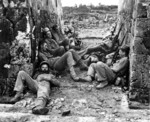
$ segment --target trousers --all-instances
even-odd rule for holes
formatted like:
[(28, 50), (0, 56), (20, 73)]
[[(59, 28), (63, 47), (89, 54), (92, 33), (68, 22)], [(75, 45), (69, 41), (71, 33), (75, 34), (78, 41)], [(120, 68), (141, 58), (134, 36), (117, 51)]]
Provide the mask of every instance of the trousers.
[(72, 49), (70, 49), (70, 50), (66, 52), (63, 56), (54, 58), (48, 60), (49, 65), (55, 70), (57, 71), (61, 71), (65, 70), (66, 67), (70, 68), (69, 69), (73, 66), (78, 62), (80, 62), (78, 61), (82, 58)]
[(92, 63), (89, 68), (87, 74), (88, 75), (95, 78), (97, 81), (106, 81), (110, 82), (114, 80), (116, 76), (116, 74), (112, 71), (110, 67), (108, 67), (108, 65), (104, 63), (99, 61), (100, 62), (94, 63)]
[(23, 92), (24, 88), (24, 84), (26, 84), (31, 91), (35, 93), (37, 93), (37, 98), (41, 99), (39, 98), (49, 99), (50, 89), (50, 83), (48, 81), (44, 81), (38, 82), (30, 77), (30, 75), (29, 75), (24, 71), (20, 71), (18, 74), (15, 85), (14, 90), (14, 91)]

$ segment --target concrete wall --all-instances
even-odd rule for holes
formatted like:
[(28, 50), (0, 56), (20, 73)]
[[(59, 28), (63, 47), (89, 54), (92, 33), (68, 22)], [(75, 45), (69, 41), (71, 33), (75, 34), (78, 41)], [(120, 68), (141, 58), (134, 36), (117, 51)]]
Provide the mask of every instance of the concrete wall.
[(124, 44), (129, 44), (131, 49), (130, 54), (130, 82), (129, 101), (129, 107), (135, 108), (133, 107), (140, 108), (144, 106), (147, 108), (150, 102), (150, 30), (149, 32), (150, 26), (150, 8), (148, 0), (121, 0), (119, 7), (118, 15), (119, 20), (118, 23), (119, 25), (123, 24), (123, 28), (121, 33), (120, 35), (120, 39), (123, 38), (124, 34), (127, 33), (126, 38)]

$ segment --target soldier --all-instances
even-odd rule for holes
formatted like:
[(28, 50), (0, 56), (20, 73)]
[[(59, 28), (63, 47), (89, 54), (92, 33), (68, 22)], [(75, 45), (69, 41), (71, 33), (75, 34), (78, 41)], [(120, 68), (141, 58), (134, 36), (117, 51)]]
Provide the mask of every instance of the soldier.
[(115, 63), (110, 66), (107, 65), (107, 64), (100, 61), (96, 63), (92, 63), (89, 67), (88, 69), (87, 76), (83, 78), (80, 78), (80, 80), (88, 82), (91, 82), (93, 77), (99, 84), (95, 87), (98, 89), (102, 88), (108, 85), (108, 83), (109, 83), (115, 80), (118, 75), (118, 73), (122, 72), (122, 71), (127, 68), (126, 67), (129, 61), (128, 60), (129, 48), (128, 46), (124, 46), (120, 48), (119, 53), (120, 59), (115, 62)]
[(59, 73), (65, 70), (66, 67), (68, 67), (70, 72), (70, 74), (73, 79), (73, 80), (77, 81), (79, 80), (79, 76), (78, 78), (74, 70), (74, 65), (78, 64), (80, 65), (80, 69), (83, 70), (87, 70), (87, 66), (84, 63), (79, 55), (72, 49), (71, 49), (64, 54), (64, 55), (57, 57), (53, 57), (53, 55), (49, 52), (46, 51), (47, 47), (45, 41), (42, 45), (41, 43), (41, 47), (43, 51), (44, 52), (39, 52), (39, 59), (42, 61), (47, 61), (49, 64), (51, 69)]
[(53, 56), (60, 56), (64, 54), (65, 52), (65, 50), (63, 46), (59, 46), (59, 45), (53, 38), (52, 40), (52, 36), (51, 32), (47, 26), (46, 28), (45, 26), (44, 31), (46, 35), (46, 36), (44, 40), (47, 44), (49, 52), (50, 50)]
[(35, 102), (36, 104), (32, 111), (35, 114), (47, 114), (49, 110), (46, 107), (46, 105), (48, 101), (50, 92), (50, 88), (51, 84), (57, 85), (58, 86), (60, 85), (57, 79), (51, 74), (50, 75), (49, 68), (49, 64), (45, 61), (40, 64), (40, 70), (36, 73), (34, 77), (32, 78), (24, 71), (20, 71), (18, 74), (15, 85), (14, 90), (15, 92), (16, 90), (16, 94), (10, 101), (11, 103), (15, 103), (20, 100), (23, 95), (24, 85), (25, 84), (27, 84), (28, 87), (32, 92), (37, 93), (37, 98)]

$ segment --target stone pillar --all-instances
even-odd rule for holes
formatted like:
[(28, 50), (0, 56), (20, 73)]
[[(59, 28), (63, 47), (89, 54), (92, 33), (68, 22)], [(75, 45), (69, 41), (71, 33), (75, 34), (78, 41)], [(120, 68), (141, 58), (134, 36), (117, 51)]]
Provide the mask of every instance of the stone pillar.
[(129, 107), (132, 108), (147, 108), (149, 107), (150, 99), (150, 23), (149, 12), (150, 14), (149, 7), (150, 7), (148, 2), (145, 0), (136, 0), (135, 3), (135, 8), (133, 12), (133, 23), (134, 33), (133, 31), (134, 39), (132, 40), (131, 47), (131, 55), (130, 59), (131, 65), (130, 69), (131, 73), (130, 82), (129, 103)]
[(124, 24), (123, 34), (119, 37), (121, 38), (124, 34), (126, 29), (127, 31), (128, 38), (129, 39), (125, 40), (124, 44), (129, 44), (130, 46), (130, 83), (128, 99), (129, 97), (129, 108), (147, 108), (149, 107), (150, 99), (150, 8), (148, 0), (121, 0), (121, 3), (119, 9), (119, 15), (120, 23)]

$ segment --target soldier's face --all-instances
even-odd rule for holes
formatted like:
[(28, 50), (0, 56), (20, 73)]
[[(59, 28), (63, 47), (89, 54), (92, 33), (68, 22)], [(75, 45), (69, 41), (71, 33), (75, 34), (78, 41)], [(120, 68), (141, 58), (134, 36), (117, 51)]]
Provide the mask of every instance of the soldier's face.
[(48, 71), (48, 65), (47, 64), (43, 64), (41, 67), (41, 71), (45, 73), (49, 72)]
[(42, 48), (43, 48), (44, 51), (47, 50), (48, 46), (47, 48), (47, 43), (44, 43)]
[(52, 38), (51, 32), (49, 30), (46, 34), (48, 38)]

